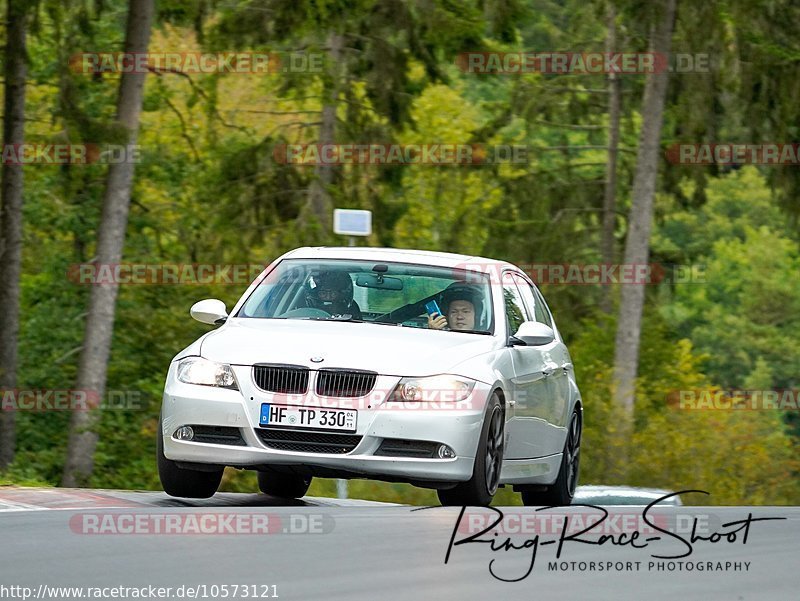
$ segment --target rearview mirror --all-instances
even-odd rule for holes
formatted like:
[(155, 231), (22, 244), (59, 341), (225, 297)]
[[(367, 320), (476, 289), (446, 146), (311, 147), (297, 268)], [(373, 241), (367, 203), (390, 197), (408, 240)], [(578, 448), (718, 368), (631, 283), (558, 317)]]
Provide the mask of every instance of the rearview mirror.
[(196, 303), (191, 307), (190, 312), (191, 317), (200, 322), (212, 325), (218, 325), (224, 322), (228, 316), (225, 304), (221, 300), (215, 299), (204, 299)]
[(521, 324), (518, 330), (513, 337), (529, 346), (540, 346), (548, 344), (554, 341), (555, 335), (554, 330), (545, 324), (533, 321), (526, 321)]
[(356, 277), (356, 285), (361, 287), (390, 290), (394, 290), (398, 291), (403, 289), (403, 283), (401, 279), (388, 276), (384, 276), (380, 274), (361, 274)]

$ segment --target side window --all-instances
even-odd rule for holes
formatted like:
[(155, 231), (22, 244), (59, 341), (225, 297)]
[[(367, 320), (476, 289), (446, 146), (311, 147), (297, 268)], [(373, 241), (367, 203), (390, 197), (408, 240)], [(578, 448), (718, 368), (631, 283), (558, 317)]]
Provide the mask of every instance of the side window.
[(515, 275), (514, 278), (520, 290), (522, 296), (528, 309), (529, 314), (536, 321), (552, 327), (552, 321), (540, 293), (521, 277)]
[(515, 274), (513, 277), (524, 303), (526, 310), (527, 319), (531, 321), (539, 321), (535, 311), (536, 303), (531, 289), (528, 283), (521, 277)]
[(509, 334), (512, 335), (518, 331), (520, 325), (526, 320), (526, 314), (523, 301), (515, 284), (512, 282), (504, 284), (503, 289), (503, 295)]
[(552, 328), (553, 324), (550, 312), (545, 302), (543, 297), (539, 291), (533, 287), (529, 287), (533, 292), (536, 298), (535, 311), (537, 321), (546, 324)]

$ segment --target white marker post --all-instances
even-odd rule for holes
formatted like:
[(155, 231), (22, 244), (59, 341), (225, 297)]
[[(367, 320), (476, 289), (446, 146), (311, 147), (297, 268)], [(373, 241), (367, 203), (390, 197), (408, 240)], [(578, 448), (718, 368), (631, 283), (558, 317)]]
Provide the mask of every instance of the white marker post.
[(336, 235), (349, 235), (349, 246), (355, 246), (355, 241), (354, 236), (369, 236), (372, 232), (372, 213), (368, 210), (344, 209), (334, 209), (333, 230)]
[[(338, 209), (334, 209), (333, 222), (333, 230), (336, 235), (349, 235), (348, 246), (355, 246), (355, 240), (354, 236), (369, 236), (372, 232), (372, 213), (368, 210), (346, 209)], [(344, 479), (337, 479), (337, 497), (340, 499), (348, 499), (348, 482)]]

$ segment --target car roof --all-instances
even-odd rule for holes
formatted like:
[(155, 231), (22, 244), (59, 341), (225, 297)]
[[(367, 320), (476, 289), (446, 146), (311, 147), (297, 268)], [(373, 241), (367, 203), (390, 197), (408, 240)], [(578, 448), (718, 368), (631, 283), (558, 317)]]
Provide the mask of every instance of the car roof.
[(645, 488), (622, 486), (583, 485), (582, 485), (576, 488), (576, 495), (589, 495), (593, 496), (602, 495), (629, 496), (651, 496), (655, 498), (669, 494), (673, 494), (673, 491), (663, 489)]
[(485, 270), (487, 266), (513, 269), (519, 272), (519, 268), (508, 262), (476, 256), (434, 251), (375, 247), (302, 247), (286, 253), (282, 258), (303, 259), (344, 259), (378, 261), (410, 263), (433, 266), (460, 268), (470, 271), (478, 271)]

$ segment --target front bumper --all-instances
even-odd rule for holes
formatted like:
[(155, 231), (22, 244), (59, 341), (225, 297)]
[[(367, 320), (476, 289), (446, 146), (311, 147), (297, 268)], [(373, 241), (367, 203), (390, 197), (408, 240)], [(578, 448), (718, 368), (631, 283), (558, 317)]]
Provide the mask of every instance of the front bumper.
[[(256, 389), (250, 375), (252, 367), (233, 366), (241, 391), (177, 382), (174, 363), (170, 368), (163, 397), (161, 426), (164, 442), (164, 453), (167, 459), (184, 463), (221, 465), (255, 469), (279, 468), (315, 471), (345, 477), (360, 477), (415, 482), (455, 482), (468, 480), (472, 475), (489, 387), (478, 382), (469, 398), (460, 403), (390, 403), (385, 400), (400, 378), (392, 376), (379, 376), (372, 393), (361, 399), (318, 398), (313, 393), (286, 398)], [(262, 402), (296, 404), (312, 407), (358, 409), (356, 435), (362, 438), (349, 453), (338, 454), (279, 450), (267, 447), (256, 434)], [(382, 456), (375, 454), (385, 439), (431, 442), (448, 445), (457, 455), (451, 459)], [(172, 436), (176, 429), (185, 425), (220, 426), (239, 429), (245, 444), (241, 446), (177, 440)]]

